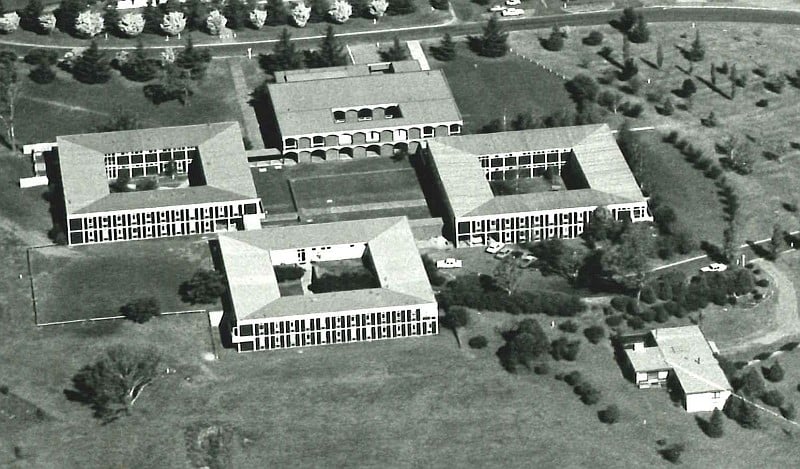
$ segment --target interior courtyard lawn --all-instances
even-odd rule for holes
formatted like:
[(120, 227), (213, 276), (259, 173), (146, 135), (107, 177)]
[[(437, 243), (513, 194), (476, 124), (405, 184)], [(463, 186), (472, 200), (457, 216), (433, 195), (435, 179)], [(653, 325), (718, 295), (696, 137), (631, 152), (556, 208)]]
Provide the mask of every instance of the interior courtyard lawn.
[(438, 40), (425, 42), (426, 52), (432, 69), (440, 69), (444, 71), (464, 121), (465, 133), (475, 133), (483, 126), (493, 119), (502, 119), (505, 114), (509, 123), (518, 113), (532, 113), (543, 117), (563, 109), (574, 109), (574, 105), (564, 87), (564, 80), (513, 53), (501, 58), (486, 58), (478, 56), (467, 48), (466, 38), (457, 38), (457, 57), (449, 62), (438, 62), (428, 51), (428, 47), (438, 45)]
[(155, 105), (144, 96), (142, 89), (145, 84), (130, 81), (120, 76), (119, 72), (113, 70), (113, 79), (108, 83), (91, 85), (80, 83), (63, 70), (57, 70), (57, 78), (53, 83), (41, 85), (33, 82), (27, 76), (27, 66), (21, 70), (22, 92), (17, 101), (16, 118), (16, 130), (19, 143), (53, 142), (57, 136), (93, 132), (98, 126), (106, 123), (115, 115), (123, 114), (134, 115), (144, 127), (174, 126), (229, 121), (241, 121), (242, 117), (227, 65), (224, 61), (212, 61), (205, 79), (196, 84), (195, 91), (185, 106), (175, 101)]
[(199, 238), (184, 238), (136, 241), (73, 247), (68, 248), (59, 246), (31, 250), (30, 255), (37, 309), (37, 320), (39, 324), (59, 321), (116, 316), (121, 306), (134, 299), (151, 296), (156, 297), (163, 312), (205, 309), (216, 305), (188, 305), (180, 300), (179, 287), (182, 282), (189, 279), (197, 269), (212, 269), (211, 255), (206, 241)]

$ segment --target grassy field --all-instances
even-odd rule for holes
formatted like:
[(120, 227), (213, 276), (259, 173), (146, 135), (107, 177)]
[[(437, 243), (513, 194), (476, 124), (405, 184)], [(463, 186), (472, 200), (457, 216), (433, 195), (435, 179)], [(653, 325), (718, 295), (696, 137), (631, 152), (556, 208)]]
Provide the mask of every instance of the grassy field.
[[(297, 203), (302, 208), (313, 208), (332, 207), (397, 201), (424, 200), (424, 196), (420, 188), (413, 168), (407, 167), (366, 173), (350, 174), (292, 179), (290, 184)], [(332, 199), (332, 203), (326, 202)]]
[(717, 194), (717, 190), (712, 180), (707, 178), (684, 159), (680, 152), (669, 144), (663, 143), (658, 132), (646, 132), (638, 134), (651, 150), (644, 162), (644, 189), (653, 196), (658, 196), (665, 204), (674, 208), (680, 224), (686, 227), (698, 241), (707, 241), (719, 245), (722, 241), (722, 234), (725, 223), (723, 217), (723, 209)]
[(59, 247), (44, 248), (31, 251), (31, 266), (34, 277), (34, 290), (37, 303), (37, 317), (38, 323), (112, 316), (118, 315), (118, 309), (127, 302), (145, 296), (153, 296), (159, 300), (162, 311), (177, 311), (193, 309), (203, 309), (203, 305), (188, 305), (181, 302), (178, 293), (179, 285), (198, 269), (213, 267), (206, 241), (199, 239), (192, 241), (182, 238), (176, 239), (152, 240), (69, 248)]
[[(765, 78), (756, 73), (757, 69), (766, 70), (766, 75), (783, 74), (794, 75), (795, 65), (786, 62), (786, 57), (796, 55), (800, 50), (793, 27), (719, 23), (697, 23), (706, 50), (705, 59), (692, 65), (681, 55), (694, 39), (695, 31), (688, 23), (651, 24), (651, 42), (644, 44), (631, 44), (631, 55), (635, 58), (644, 84), (639, 96), (627, 96), (627, 101), (645, 104), (645, 114), (634, 121), (636, 125), (654, 125), (663, 130), (674, 129), (712, 158), (721, 158), (714, 145), (731, 135), (753, 138), (754, 173), (748, 176), (728, 175), (743, 202), (737, 221), (742, 240), (768, 237), (770, 227), (777, 222), (785, 228), (797, 227), (797, 215), (786, 213), (781, 204), (795, 200), (793, 189), (800, 174), (796, 161), (800, 156), (793, 143), (797, 142), (796, 129), (800, 121), (797, 111), (800, 100), (800, 91), (787, 83), (781, 94), (764, 89)], [(515, 49), (569, 76), (585, 73), (597, 78), (616, 71), (618, 67), (596, 54), (602, 46), (592, 47), (582, 45), (581, 41), (592, 28), (605, 34), (604, 45), (612, 47), (615, 61), (621, 61), (621, 38), (618, 32), (607, 26), (590, 28), (571, 28), (563, 52), (548, 52), (539, 45), (537, 37), (549, 34), (545, 31), (515, 32), (511, 34), (511, 43)], [(747, 87), (738, 89), (734, 99), (728, 99), (731, 87), (729, 77), (717, 72), (718, 92), (708, 86), (712, 62), (718, 66), (725, 62), (747, 75)], [(677, 108), (672, 116), (664, 116), (657, 113), (654, 105), (645, 101), (647, 94), (660, 96), (658, 103), (668, 95)], [(674, 92), (687, 77), (695, 81), (699, 91), (690, 99), (681, 98)], [(660, 70), (654, 66), (658, 42), (664, 45), (664, 65)], [(702, 126), (701, 121), (713, 111), (720, 124), (712, 128)], [(761, 157), (764, 150), (774, 151), (782, 157), (776, 161)], [(619, 88), (622, 84), (615, 81), (605, 87)], [(759, 100), (766, 100), (767, 107), (755, 106)]]
[(63, 71), (57, 71), (57, 80), (50, 84), (42, 85), (32, 82), (26, 75), (23, 79), (22, 92), (17, 105), (16, 128), (19, 141), (25, 143), (54, 141), (56, 136), (92, 132), (98, 126), (108, 121), (112, 115), (122, 113), (135, 115), (144, 127), (173, 126), (225, 121), (241, 121), (242, 117), (237, 103), (233, 86), (219, 86), (219, 84), (232, 82), (226, 62), (214, 61), (209, 67), (207, 77), (196, 88), (195, 93), (185, 106), (176, 101), (155, 105), (145, 98), (142, 91), (143, 85), (123, 79), (116, 71), (110, 83), (95, 85), (82, 84)]
[[(533, 113), (540, 116), (545, 116), (564, 108), (574, 108), (573, 104), (564, 88), (564, 82), (554, 75), (512, 53), (503, 58), (493, 59), (480, 57), (470, 51), (465, 43), (459, 43), (457, 58), (449, 62), (440, 62), (429, 56), (431, 68), (443, 70), (445, 74), (465, 123), (465, 131), (472, 134), (493, 119), (502, 119), (505, 114), (510, 122), (518, 113)], [(438, 41), (426, 42), (426, 46), (436, 45)]]

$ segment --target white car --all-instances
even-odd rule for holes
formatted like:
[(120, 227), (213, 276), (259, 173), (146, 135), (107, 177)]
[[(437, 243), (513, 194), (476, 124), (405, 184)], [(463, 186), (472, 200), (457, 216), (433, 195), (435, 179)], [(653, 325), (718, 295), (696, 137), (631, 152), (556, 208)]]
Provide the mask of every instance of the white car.
[(523, 9), (515, 8), (506, 8), (508, 9), (504, 9), (501, 13), (502, 16), (519, 16), (524, 15), (524, 11)]
[(491, 12), (501, 12), (507, 9), (505, 5), (495, 5), (489, 8), (490, 13)]
[(453, 258), (447, 258), (443, 260), (438, 260), (436, 263), (436, 267), (440, 269), (444, 269), (461, 268), (463, 265), (462, 260)]
[(531, 254), (525, 254), (519, 259), (518, 264), (520, 268), (528, 268), (531, 264), (537, 260), (537, 257), (536, 257)]
[(522, 4), (521, 0), (505, 0), (505, 5), (510, 6), (517, 6)]
[(495, 254), (495, 257), (499, 259), (504, 259), (512, 254), (513, 250), (511, 247), (505, 247)]
[(485, 250), (486, 252), (491, 254), (495, 254), (501, 250), (505, 245), (505, 244), (497, 241), (491, 240), (489, 240), (487, 248)]
[(701, 272), (722, 272), (727, 270), (728, 266), (724, 264), (720, 263), (713, 263), (709, 265), (700, 269)]

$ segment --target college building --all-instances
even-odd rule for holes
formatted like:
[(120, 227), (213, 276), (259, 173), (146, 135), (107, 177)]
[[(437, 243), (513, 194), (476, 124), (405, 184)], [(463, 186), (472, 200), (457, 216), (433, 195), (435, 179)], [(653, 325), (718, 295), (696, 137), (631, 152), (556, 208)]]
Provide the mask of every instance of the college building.
[(155, 238), (236, 230), (260, 229), (264, 212), (252, 180), (238, 123), (221, 123), (61, 136), (57, 138), (57, 149), (66, 218), (66, 233), (69, 244), (74, 245)]
[[(606, 124), (445, 137), (429, 140), (423, 152), (423, 160), (435, 177), (445, 208), (445, 226), (457, 247), (488, 244), (492, 240), (505, 243), (523, 243), (555, 238), (575, 238), (580, 236), (596, 209), (603, 205), (616, 220), (628, 219), (633, 222), (652, 221), (647, 202), (618, 147), (612, 132)], [(543, 176), (547, 173), (559, 175), (558, 182), (544, 191), (496, 196), (492, 189), (493, 181), (519, 181)]]
[[(365, 220), (268, 228), (258, 231), (220, 234), (215, 255), (226, 279), (228, 288), (223, 300), (222, 328), (226, 326), (230, 333), (232, 346), (239, 352), (367, 341), (438, 334), (438, 307), (406, 217), (391, 217)], [(312, 271), (325, 263), (352, 259), (359, 262), (375, 276), (375, 287), (313, 294), (313, 280), (308, 283)], [(281, 266), (299, 266), (306, 270), (300, 291), (289, 292), (279, 281), (275, 270)]]
[(276, 73), (276, 83), (267, 85), (271, 106), (268, 127), (278, 131), (277, 140), (273, 143), (281, 150), (283, 162), (307, 162), (359, 158), (373, 156), (391, 156), (397, 152), (416, 152), (420, 142), (430, 138), (461, 134), (463, 121), (443, 72), (436, 70), (423, 71), (416, 60), (368, 65), (359, 65), (281, 72)]
[(697, 324), (689, 326), (657, 329), (652, 330), (645, 336), (627, 340), (623, 347), (628, 366), (635, 383), (640, 389), (659, 388), (673, 384), (680, 392), (683, 406), (687, 412), (701, 412), (722, 409), (732, 392), (732, 388), (716, 359), (716, 346), (707, 340)]

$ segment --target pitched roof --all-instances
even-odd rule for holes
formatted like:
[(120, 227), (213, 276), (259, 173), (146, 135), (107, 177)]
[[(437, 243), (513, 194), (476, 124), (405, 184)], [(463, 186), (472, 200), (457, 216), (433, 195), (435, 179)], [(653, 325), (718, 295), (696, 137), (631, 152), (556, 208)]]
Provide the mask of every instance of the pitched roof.
[(651, 334), (657, 345), (656, 347), (646, 347), (641, 350), (628, 349), (626, 352), (634, 368), (638, 372), (672, 369), (686, 394), (725, 390), (730, 390), (731, 386), (719, 365), (707, 340), (697, 325), (658, 329), (651, 330)]
[(362, 76), (347, 76), (329, 79), (270, 84), (268, 89), (279, 128), (282, 136), (382, 128), (379, 121), (370, 121), (334, 123), (333, 109), (388, 104), (399, 105), (402, 116), (388, 121), (385, 126), (418, 125), (440, 122), (460, 122), (462, 119), (444, 75), (440, 70), (415, 72), (374, 74)]
[[(456, 217), (526, 212), (577, 207), (587, 207), (645, 200), (621, 153), (607, 124), (593, 125), (435, 138), (428, 141), (428, 147), (435, 164), (446, 197)], [(494, 197), (477, 156), (501, 154), (524, 151), (552, 150), (572, 150), (576, 161), (590, 188), (585, 189)]]
[[(238, 124), (234, 122), (220, 123), (61, 136), (57, 138), (60, 170), (67, 213), (85, 213), (178, 205), (258, 198), (252, 181)], [(124, 193), (110, 193), (103, 155), (119, 152), (170, 149), (170, 148), (197, 147), (206, 185), (181, 189), (159, 190)]]
[[(219, 244), (234, 311), (238, 319), (246, 319), (284, 316), (430, 303), (435, 299), (406, 217), (386, 218), (270, 228), (257, 231), (228, 233), (219, 235)], [(271, 251), (357, 243), (366, 243), (378, 280), (381, 288), (281, 297), (274, 272)]]

